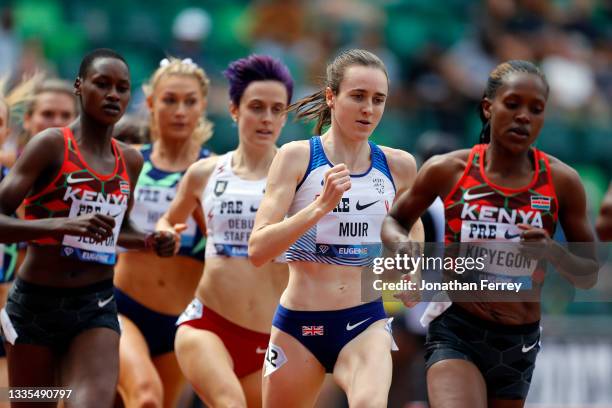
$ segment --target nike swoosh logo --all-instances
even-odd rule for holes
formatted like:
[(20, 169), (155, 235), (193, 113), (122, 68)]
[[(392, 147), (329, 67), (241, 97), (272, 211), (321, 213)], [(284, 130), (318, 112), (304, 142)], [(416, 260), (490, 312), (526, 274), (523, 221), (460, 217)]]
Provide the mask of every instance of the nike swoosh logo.
[(254, 207), (252, 204), (250, 207), (250, 211), (254, 213), (257, 212), (258, 208), (254, 208)]
[(267, 350), (268, 349), (262, 349), (259, 347), (257, 347), (256, 352), (258, 354), (265, 354)]
[(101, 308), (105, 307), (108, 303), (112, 301), (114, 297), (114, 295), (111, 295), (108, 299), (102, 300), (98, 300), (98, 307)]
[(359, 211), (363, 210), (375, 204), (381, 200), (377, 200), (368, 204), (360, 205), (359, 200), (356, 205), (356, 209)]
[(526, 353), (528, 352), (535, 347), (538, 343), (538, 341), (535, 342), (535, 343), (529, 346), (523, 345), (522, 348), (522, 353)]
[(68, 184), (71, 184), (81, 182), (93, 181), (95, 179), (93, 178), (74, 178), (74, 176), (71, 172), (71, 174), (69, 174), (66, 180)]
[(111, 217), (115, 218), (119, 216), (123, 213), (123, 210), (121, 210), (116, 214), (110, 214), (110, 211), (107, 215)]
[(350, 322), (347, 322), (346, 329), (348, 331), (350, 331), (369, 320), (371, 318), (367, 318), (367, 319), (361, 321), (353, 325), (350, 324)]
[(520, 233), (516, 234), (510, 234), (508, 230), (506, 230), (505, 233), (504, 238), (510, 240), (520, 236), (521, 235)]
[(467, 201), (484, 197), (494, 194), (496, 193), (494, 192), (488, 192), (475, 194), (471, 194), (469, 191), (465, 191), (463, 198), (464, 201)]

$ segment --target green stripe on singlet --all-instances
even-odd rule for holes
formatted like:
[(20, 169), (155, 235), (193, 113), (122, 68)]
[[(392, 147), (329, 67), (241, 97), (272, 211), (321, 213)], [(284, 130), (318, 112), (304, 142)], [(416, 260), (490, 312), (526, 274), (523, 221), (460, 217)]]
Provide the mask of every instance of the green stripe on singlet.
[(6, 258), (6, 255), (8, 255), (10, 259), (9, 263), (5, 266), (4, 271), (4, 282), (8, 282), (11, 281), (14, 274), (18, 257), (18, 251), (17, 244), (12, 244), (8, 245), (5, 245), (4, 249), (4, 253), (0, 253), (1, 259), (0, 257), (0, 262), (4, 261), (2, 258)]
[(157, 179), (150, 177), (148, 173), (153, 170), (153, 166), (150, 161), (146, 161), (144, 164), (141, 172), (137, 182), (138, 185), (147, 186), (168, 187), (172, 187), (178, 183), (182, 176), (182, 172), (171, 173), (161, 179)]

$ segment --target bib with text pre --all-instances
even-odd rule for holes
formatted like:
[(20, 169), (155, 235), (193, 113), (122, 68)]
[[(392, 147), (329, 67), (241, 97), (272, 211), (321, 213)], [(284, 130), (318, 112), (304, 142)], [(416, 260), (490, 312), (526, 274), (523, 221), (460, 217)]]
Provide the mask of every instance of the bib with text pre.
[(82, 261), (106, 264), (114, 264), (116, 260), (116, 247), (124, 216), (127, 209), (127, 195), (122, 199), (118, 199), (115, 203), (107, 202), (94, 202), (83, 200), (73, 200), (70, 209), (69, 217), (72, 218), (92, 213), (102, 214), (110, 216), (115, 219), (115, 225), (113, 229), (112, 235), (103, 241), (96, 241), (96, 239), (80, 236), (65, 235), (62, 242), (62, 256), (77, 258)]

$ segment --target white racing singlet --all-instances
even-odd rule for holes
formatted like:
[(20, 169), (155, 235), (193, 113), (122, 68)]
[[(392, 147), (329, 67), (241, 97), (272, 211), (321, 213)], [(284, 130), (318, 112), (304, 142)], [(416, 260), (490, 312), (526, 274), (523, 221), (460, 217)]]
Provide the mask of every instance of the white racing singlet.
[[(258, 180), (245, 180), (235, 175), (232, 169), (232, 157), (234, 152), (232, 150), (219, 158), (204, 190), (202, 200), (206, 222), (208, 239), (206, 244), (205, 257), (223, 256), (232, 257), (248, 257), (248, 243), (254, 223), (256, 213), (264, 194), (266, 183), (266, 178)], [(278, 258), (276, 262), (281, 262), (283, 258)]]

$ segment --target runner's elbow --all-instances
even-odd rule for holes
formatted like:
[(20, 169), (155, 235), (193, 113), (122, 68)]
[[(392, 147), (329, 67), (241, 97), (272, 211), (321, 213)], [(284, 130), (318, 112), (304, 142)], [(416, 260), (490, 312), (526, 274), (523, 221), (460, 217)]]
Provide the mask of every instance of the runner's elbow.
[(579, 289), (586, 290), (593, 288), (597, 284), (598, 280), (598, 266), (595, 264), (592, 271), (574, 280), (574, 286)]
[(596, 228), (597, 233), (600, 240), (603, 241), (608, 241), (612, 240), (612, 223), (608, 223), (602, 220), (597, 223)]
[(256, 267), (260, 267), (266, 263), (267, 262), (267, 258), (261, 255), (259, 252), (251, 250), (250, 246), (248, 251), (249, 261)]
[(263, 265), (267, 260), (264, 253), (261, 243), (256, 234), (252, 234), (249, 241), (248, 248), (248, 256), (249, 260), (254, 266), (259, 267)]

